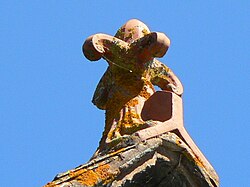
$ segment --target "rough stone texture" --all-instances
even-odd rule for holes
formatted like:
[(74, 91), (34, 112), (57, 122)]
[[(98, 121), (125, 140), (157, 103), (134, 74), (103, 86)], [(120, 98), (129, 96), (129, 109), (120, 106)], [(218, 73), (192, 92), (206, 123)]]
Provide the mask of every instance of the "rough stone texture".
[[(93, 62), (102, 58), (106, 60), (109, 66), (100, 81), (97, 87), (93, 98), (93, 102), (99, 109), (106, 110), (105, 117), (105, 127), (103, 135), (97, 150), (89, 162), (76, 168), (56, 176), (54, 180), (44, 187), (87, 187), (101, 186), (114, 187), (119, 186), (130, 187), (155, 187), (159, 186), (182, 187), (215, 187), (219, 186), (219, 178), (212, 166), (202, 153), (184, 128), (183, 117), (183, 109), (182, 98), (183, 88), (181, 83), (175, 74), (166, 65), (155, 59), (155, 57), (162, 57), (167, 51), (171, 42), (165, 34), (157, 32), (151, 32), (146, 25), (138, 20), (133, 19), (129, 21), (120, 28), (114, 37), (106, 34), (96, 34), (88, 37), (83, 46), (84, 56)], [(163, 90), (155, 92), (154, 85), (159, 87)]]
[(104, 156), (92, 160), (87, 163), (65, 173), (57, 175), (53, 181), (44, 187), (76, 187), (99, 186), (109, 186), (114, 187), (118, 186), (131, 187), (155, 187), (159, 186), (170, 187), (214, 187), (219, 185), (217, 179), (211, 177), (208, 172), (204, 168), (203, 163), (199, 161), (192, 151), (177, 135), (169, 132), (158, 137), (149, 139), (143, 142), (135, 142), (139, 140), (131, 136), (131, 141), (126, 142), (120, 149)]
[(152, 119), (146, 118), (145, 120), (141, 114), (145, 102), (155, 93), (154, 85), (165, 91), (171, 92), (181, 96), (183, 92), (183, 88), (180, 81), (170, 68), (155, 58), (164, 56), (168, 49), (170, 44), (170, 40), (165, 34), (158, 32), (151, 32), (146, 25), (138, 20), (133, 19), (124, 24), (117, 32), (115, 36), (100, 33), (91, 36), (87, 38), (83, 45), (83, 52), (86, 58), (92, 61), (96, 61), (102, 58), (107, 61), (108, 67), (97, 86), (92, 101), (99, 109), (105, 110), (105, 126), (103, 135), (95, 155), (105, 154), (121, 139), (138, 131), (144, 129), (153, 125)]

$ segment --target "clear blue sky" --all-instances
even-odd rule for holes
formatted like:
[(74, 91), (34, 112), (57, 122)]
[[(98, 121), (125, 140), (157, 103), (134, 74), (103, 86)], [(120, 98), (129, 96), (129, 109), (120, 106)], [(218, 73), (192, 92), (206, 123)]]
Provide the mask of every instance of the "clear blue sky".
[(84, 58), (81, 51), (82, 42), (91, 34), (102, 32), (113, 35), (119, 27), (131, 18), (138, 18), (147, 24), (152, 31), (158, 31), (166, 33), (171, 39), (171, 47), (167, 54), (161, 61), (167, 64), (179, 77), (184, 85), (184, 108), (185, 126), (192, 137), (219, 174), (222, 187), (248, 186), (250, 182), (249, 160), (250, 156), (249, 136), (250, 128), (250, 76), (249, 72), (250, 68), (249, 46), (250, 42), (250, 1), (246, 0), (233, 1), (229, 0), (213, 1), (180, 1), (176, 2), (167, 0), (157, 1), (115, 1), (45, 0), (41, 1), (33, 0), (11, 0), (0, 2), (0, 148), (0, 187), (35, 187), (41, 186), (52, 180), (57, 173), (66, 171), (86, 162), (94, 152), (97, 146), (104, 127), (104, 112), (92, 105), (91, 100), (95, 88), (107, 65), (103, 60), (93, 63)]

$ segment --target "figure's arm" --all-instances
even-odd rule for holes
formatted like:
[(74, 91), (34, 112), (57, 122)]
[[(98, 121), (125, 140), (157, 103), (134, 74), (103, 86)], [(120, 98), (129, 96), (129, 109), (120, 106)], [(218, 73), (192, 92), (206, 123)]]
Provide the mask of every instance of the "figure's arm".
[(158, 86), (163, 90), (165, 90), (173, 92), (180, 96), (182, 95), (183, 91), (183, 87), (180, 81), (177, 77), (171, 70), (171, 69), (166, 66), (166, 65), (155, 59), (154, 60), (151, 66), (150, 71), (151, 81), (154, 85)]

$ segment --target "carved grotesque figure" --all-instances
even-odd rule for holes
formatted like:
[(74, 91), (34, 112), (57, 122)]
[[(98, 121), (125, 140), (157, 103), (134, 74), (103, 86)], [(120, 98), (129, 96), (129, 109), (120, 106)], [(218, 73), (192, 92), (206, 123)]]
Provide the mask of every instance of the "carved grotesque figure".
[[(93, 103), (100, 109), (105, 110), (106, 114), (105, 129), (99, 147), (89, 162), (66, 172), (58, 174), (53, 181), (43, 187), (74, 187), (87, 186), (91, 187), (98, 186), (198, 186), (216, 187), (219, 186), (219, 178), (212, 166), (193, 141), (184, 127), (183, 118), (183, 109), (182, 98), (183, 88), (179, 80), (169, 68), (155, 58), (163, 56), (167, 51), (171, 42), (165, 34), (157, 32), (151, 32), (145, 24), (138, 20), (133, 19), (129, 21), (119, 29), (114, 37), (106, 34), (96, 34), (88, 37), (83, 46), (83, 53), (90, 61), (96, 61), (103, 57), (108, 63), (108, 67), (101, 79), (97, 87), (93, 97)], [(155, 91), (154, 86), (157, 86), (163, 90)]]
[(151, 32), (145, 24), (138, 20), (133, 19), (129, 21), (119, 29), (114, 37), (104, 34), (96, 34), (88, 37), (83, 46), (83, 53), (89, 60), (94, 61), (99, 60), (101, 57), (107, 61), (109, 66), (100, 81), (94, 94), (92, 102), (100, 109), (106, 110), (106, 114), (105, 129), (100, 144), (98, 152), (107, 149), (121, 138), (134, 133), (139, 130), (149, 127), (152, 123), (143, 119), (141, 112), (145, 101), (155, 92), (154, 85), (158, 86), (163, 90), (169, 91), (181, 96), (183, 92), (183, 88), (180, 82), (173, 72), (165, 65), (154, 58), (164, 56), (170, 45), (170, 40), (165, 34), (157, 32)]

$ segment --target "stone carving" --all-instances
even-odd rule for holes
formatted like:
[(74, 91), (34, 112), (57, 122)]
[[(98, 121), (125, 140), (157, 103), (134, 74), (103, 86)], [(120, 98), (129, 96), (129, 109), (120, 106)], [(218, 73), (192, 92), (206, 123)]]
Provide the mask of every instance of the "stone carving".
[[(106, 34), (96, 34), (88, 37), (83, 46), (83, 53), (90, 61), (96, 61), (102, 58), (106, 60), (109, 66), (100, 81), (93, 96), (93, 103), (99, 108), (106, 111), (105, 116), (105, 128), (98, 149), (88, 163), (79, 166), (64, 173), (58, 174), (52, 182), (48, 183), (45, 187), (54, 187), (119, 186), (129, 187), (142, 186), (150, 187), (153, 186), (174, 186), (201, 187), (199, 186), (215, 187), (219, 186), (219, 178), (215, 171), (188, 134), (184, 127), (182, 99), (183, 89), (182, 84), (173, 72), (156, 58), (164, 56), (170, 45), (170, 40), (165, 34), (158, 32), (151, 32), (145, 24), (138, 20), (134, 19), (129, 21), (118, 30), (115, 36), (110, 36)], [(154, 86), (158, 86), (163, 91), (155, 91)]]
[(119, 29), (114, 37), (104, 34), (96, 34), (88, 38), (83, 45), (83, 50), (84, 54), (89, 60), (94, 61), (104, 58), (108, 62), (109, 66), (99, 83), (94, 94), (93, 102), (98, 108), (106, 110), (106, 115), (105, 128), (98, 152), (108, 149), (122, 139), (140, 130), (157, 124), (151, 120), (144, 120), (141, 114), (144, 103), (147, 100), (155, 93), (154, 84), (164, 90), (172, 92), (180, 96), (183, 92), (182, 84), (172, 71), (165, 65), (154, 57), (162, 57), (167, 51), (171, 42), (165, 34), (157, 32), (151, 32), (146, 25), (138, 20), (133, 19), (129, 21)]

